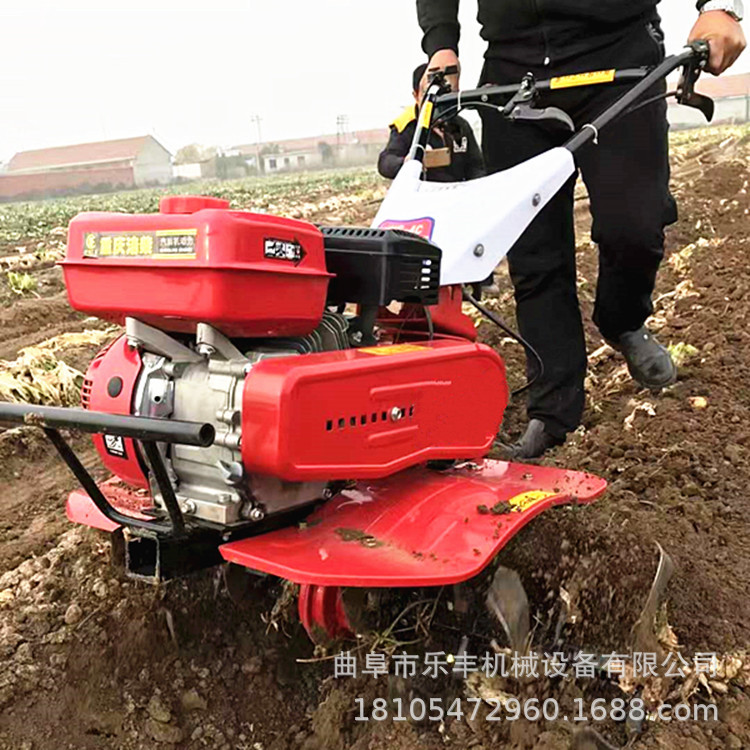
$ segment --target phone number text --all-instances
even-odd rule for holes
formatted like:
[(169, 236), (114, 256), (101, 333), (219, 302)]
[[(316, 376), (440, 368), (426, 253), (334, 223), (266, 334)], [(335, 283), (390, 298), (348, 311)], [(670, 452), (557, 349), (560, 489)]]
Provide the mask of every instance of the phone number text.
[(355, 721), (405, 721), (422, 722), (426, 720), (438, 722), (452, 719), (460, 721), (466, 720), (472, 722), (479, 719), (491, 722), (516, 721), (523, 718), (528, 721), (599, 722), (610, 720), (618, 723), (627, 720), (639, 722), (651, 717), (663, 721), (717, 721), (715, 705), (663, 704), (654, 714), (650, 714), (642, 700), (636, 697), (628, 702), (618, 697), (612, 700), (594, 699), (588, 707), (582, 698), (574, 699), (574, 706), (563, 710), (556, 699), (550, 698), (543, 700), (532, 698), (523, 700), (512, 698), (503, 701), (474, 698), (457, 698), (449, 702), (441, 698), (415, 698), (406, 701), (398, 697), (390, 701), (380, 698), (367, 705), (363, 698), (356, 698)]

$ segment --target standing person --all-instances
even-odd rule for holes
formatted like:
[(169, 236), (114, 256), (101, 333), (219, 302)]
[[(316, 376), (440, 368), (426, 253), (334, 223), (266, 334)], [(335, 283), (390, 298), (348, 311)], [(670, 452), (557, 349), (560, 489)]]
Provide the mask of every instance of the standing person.
[[(482, 154), (471, 127), (467, 121), (460, 117), (456, 117), (440, 129), (433, 130), (430, 135), (425, 163), (425, 180), (440, 182), (459, 182), (483, 176), (485, 172)], [(390, 126), (390, 137), (387, 145), (378, 160), (378, 170), (383, 177), (393, 180), (403, 164), (410, 149), (416, 128), (419, 106), (426, 87), (426, 78), (427, 64), (422, 64), (414, 70), (412, 78), (412, 92), (416, 103), (408, 107)]]
[[(653, 312), (652, 293), (664, 250), (664, 228), (677, 220), (676, 206), (669, 190), (669, 169), (667, 104), (662, 99), (611, 125), (579, 155), (578, 162), (591, 199), (592, 238), (599, 246), (599, 278), (593, 319), (605, 339), (624, 356), (631, 376), (643, 386), (656, 391), (676, 381), (676, 368), (669, 354), (644, 325)], [(545, 371), (530, 390), (527, 410), (529, 423), (524, 436), (511, 448), (515, 459), (534, 459), (562, 442), (581, 422), (584, 404), (584, 381), (587, 364), (584, 334), (577, 296), (573, 204), (575, 178), (570, 180), (539, 216), (509, 254), (509, 269), (515, 292), (519, 330), (543, 358)], [(584, 72), (657, 65), (665, 56), (657, 0), (478, 0), (482, 38), (489, 42), (480, 84), (517, 84), (528, 71), (542, 79)], [(534, 125), (509, 123), (496, 113), (482, 109), (484, 157), (489, 173), (506, 169), (562, 143), (561, 136)], [(699, 17), (689, 38), (710, 43), (709, 71), (718, 76), (733, 64), (746, 46), (740, 22), (744, 11), (741, 0), (699, 0)], [(430, 69), (458, 66), (459, 0), (417, 0), (417, 9)], [(551, 91), (541, 97), (540, 106), (557, 106), (569, 113), (579, 129), (623, 94), (616, 86), (591, 86)], [(665, 82), (653, 91), (654, 95), (667, 90)]]

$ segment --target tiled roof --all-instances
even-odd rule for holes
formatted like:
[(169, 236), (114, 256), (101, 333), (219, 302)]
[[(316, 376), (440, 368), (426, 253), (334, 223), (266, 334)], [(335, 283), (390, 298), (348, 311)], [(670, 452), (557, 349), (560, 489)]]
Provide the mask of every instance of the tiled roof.
[(132, 138), (81, 144), (43, 149), (26, 151), (18, 153), (9, 161), (8, 170), (11, 172), (80, 165), (122, 161), (135, 158), (144, 145), (153, 136), (149, 135)]

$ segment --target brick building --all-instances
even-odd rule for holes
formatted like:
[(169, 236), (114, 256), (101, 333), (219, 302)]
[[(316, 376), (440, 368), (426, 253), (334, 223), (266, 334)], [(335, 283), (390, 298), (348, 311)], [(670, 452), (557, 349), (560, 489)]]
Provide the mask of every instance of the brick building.
[(50, 196), (73, 192), (81, 192), (121, 188), (129, 188), (169, 183), (172, 178), (171, 154), (151, 135), (140, 137), (19, 152), (11, 159), (4, 173), (0, 174), (0, 199), (17, 199)]

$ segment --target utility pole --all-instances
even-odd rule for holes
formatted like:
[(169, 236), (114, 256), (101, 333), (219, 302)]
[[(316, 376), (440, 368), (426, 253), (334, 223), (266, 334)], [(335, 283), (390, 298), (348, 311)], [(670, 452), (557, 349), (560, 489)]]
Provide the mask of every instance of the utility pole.
[(337, 116), (337, 147), (336, 160), (340, 163), (342, 159), (346, 161), (345, 147), (348, 143), (349, 117), (344, 114)]
[(340, 148), (343, 140), (344, 146), (346, 143), (349, 124), (349, 119), (348, 115), (339, 115), (337, 118), (337, 144)]
[(256, 167), (259, 175), (263, 173), (263, 166), (261, 158), (261, 144), (262, 140), (261, 133), (261, 124), (262, 118), (258, 115), (254, 115), (249, 119), (256, 124)]

